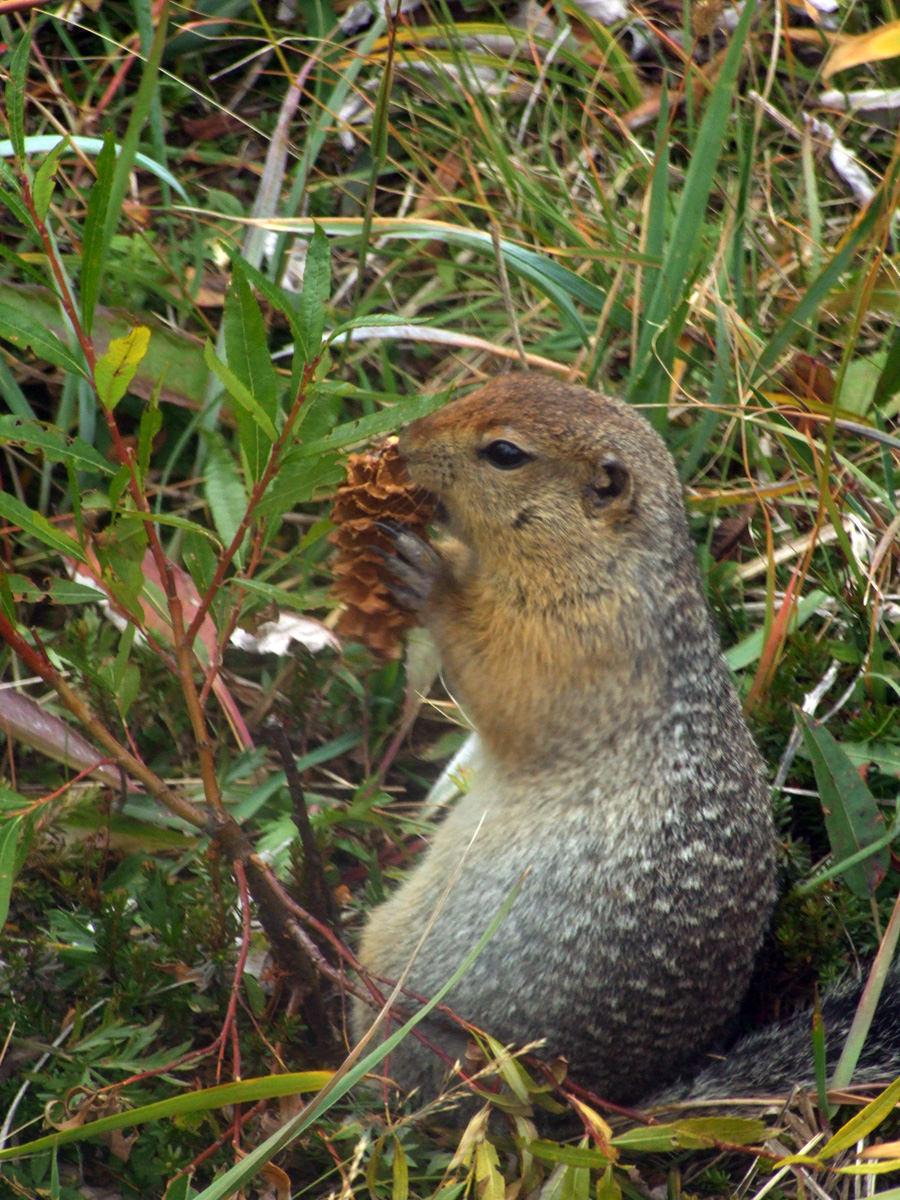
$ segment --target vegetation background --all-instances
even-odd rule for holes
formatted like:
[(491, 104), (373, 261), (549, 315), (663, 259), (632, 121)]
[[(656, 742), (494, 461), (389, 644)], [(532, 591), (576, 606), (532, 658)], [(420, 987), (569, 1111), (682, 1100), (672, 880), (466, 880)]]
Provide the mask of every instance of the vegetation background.
[[(612, 1131), (591, 1100), (580, 1142), (536, 1138), (532, 1111), (552, 1102), (546, 1081), (506, 1059), (501, 1068), (516, 1097), (503, 1130), (477, 1118), (461, 1140), (415, 1125), (399, 1097), (353, 1087), (379, 1053), (327, 1076), (343, 1059), (341, 944), (409, 862), (423, 828), (418, 801), (465, 734), (439, 689), (422, 705), (434, 668), (416, 639), (404, 664), (333, 636), (328, 510), (347, 453), (493, 373), (526, 365), (627, 395), (666, 435), (682, 474), (711, 603), (773, 781), (786, 893), (764, 967), (764, 1018), (808, 1000), (812, 982), (894, 953), (900, 880), (892, 853), (900, 756), (897, 569), (900, 352), (897, 238), (899, 33), (892, 2), (760, 4), (402, 2), (399, 9), (311, 0), (69, 3), (55, 10), (0, 2), (7, 140), (0, 144), (0, 547), (2, 786), (0, 793), (0, 1193), (24, 1197), (409, 1196), (832, 1195), (900, 1195), (872, 1172), (896, 1169), (897, 1145), (859, 1161), (856, 1146), (889, 1115), (897, 1088), (828, 1131), (824, 1077), (818, 1117), (803, 1104), (769, 1141), (758, 1122), (678, 1120)], [(869, 993), (833, 1087), (846, 1084), (872, 1012)]]

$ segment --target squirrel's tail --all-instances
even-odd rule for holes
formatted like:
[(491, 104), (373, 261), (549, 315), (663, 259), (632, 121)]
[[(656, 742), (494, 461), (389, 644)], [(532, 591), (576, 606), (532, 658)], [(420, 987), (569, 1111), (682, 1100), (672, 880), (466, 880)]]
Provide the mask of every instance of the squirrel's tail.
[[(653, 1098), (653, 1104), (786, 1096), (797, 1085), (810, 1089), (816, 1088), (812, 1034), (812, 1010), (806, 1010), (782, 1022), (778, 1022), (743, 1036), (723, 1055), (714, 1059), (696, 1075), (669, 1087)], [(900, 1074), (900, 968), (895, 967), (888, 976), (852, 1080), (853, 1084), (888, 1083)], [(827, 1073), (830, 1078), (842, 1051), (863, 990), (863, 982), (847, 982), (825, 996), (821, 1008), (825, 1032)]]

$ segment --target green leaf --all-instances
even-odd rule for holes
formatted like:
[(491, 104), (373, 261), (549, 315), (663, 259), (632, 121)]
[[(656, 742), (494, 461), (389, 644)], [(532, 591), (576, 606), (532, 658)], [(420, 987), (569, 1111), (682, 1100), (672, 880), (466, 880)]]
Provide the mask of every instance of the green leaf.
[(10, 573), (3, 576), (4, 583), (9, 587), (13, 596), (31, 603), (35, 603), (49, 599), (54, 602), (66, 605), (90, 602), (94, 603), (105, 599), (105, 594), (98, 588), (88, 586), (71, 580), (60, 578), (51, 579), (46, 587), (40, 586), (27, 577), (16, 573)]
[(587, 1167), (602, 1169), (610, 1162), (610, 1156), (599, 1150), (583, 1147), (578, 1147), (541, 1139), (537, 1139), (527, 1143), (526, 1150), (531, 1154), (542, 1161), (565, 1164), (570, 1166)]
[[(274, 423), (278, 408), (278, 382), (268, 349), (266, 329), (261, 313), (242, 269), (240, 260), (234, 260), (231, 283), (226, 294), (224, 314), (224, 337), (228, 368), (244, 387), (244, 392), (234, 397), (241, 406), (235, 413), (242, 452), (252, 479), (257, 480), (265, 469), (272, 443), (276, 436)], [(245, 402), (249, 394), (255, 407), (248, 410)]]
[(303, 367), (313, 361), (320, 353), (325, 323), (326, 303), (330, 295), (331, 279), (331, 254), (327, 236), (319, 225), (314, 225), (304, 267), (303, 286), (297, 318), (293, 387), (296, 392)]
[(207, 366), (217, 377), (233, 400), (250, 415), (269, 440), (270, 443), (276, 441), (277, 433), (271, 420), (247, 387), (218, 357), (211, 341), (207, 339), (204, 356)]
[(115, 473), (115, 468), (92, 446), (78, 438), (70, 438), (52, 426), (47, 426), (12, 415), (0, 416), (0, 444), (17, 445), (30, 452), (37, 451), (49, 462), (67, 462), (76, 470), (85, 470), (109, 476)]
[(25, 157), (24, 115), (26, 74), (31, 45), (31, 32), (25, 31), (12, 56), (9, 67), (9, 75), (5, 90), (6, 110), (10, 138), (15, 154), (21, 161)]
[[(797, 718), (807, 751), (813, 764), (831, 847), (837, 858), (842, 859), (858, 852), (885, 835), (884, 819), (876, 802), (847, 755), (826, 729), (818, 725), (804, 713), (798, 711)], [(847, 885), (858, 897), (869, 898), (885, 876), (890, 860), (888, 847), (881, 847), (863, 862), (849, 868), (843, 873)]]
[(0, 492), (0, 515), (57, 552), (70, 556), (85, 564), (89, 560), (77, 541), (57, 528), (43, 515), (32, 510), (8, 493)]
[(32, 189), (34, 207), (38, 217), (43, 221), (46, 217), (50, 204), (55, 183), (55, 175), (61, 155), (68, 146), (68, 137), (63, 137), (47, 156), (36, 173)]
[(336, 453), (324, 454), (314, 459), (305, 459), (295, 464), (285, 464), (270, 484), (256, 510), (257, 517), (269, 517), (278, 516), (311, 499), (318, 489), (339, 484), (344, 474)]
[(0, 200), (26, 229), (33, 229), (34, 224), (30, 214), (19, 195), (5, 188), (0, 188)]
[(4, 822), (0, 828), (0, 930), (5, 923), (8, 916), (12, 886), (14, 881), (19, 833), (24, 817), (16, 816)]
[(232, 280), (226, 295), (225, 308), (225, 348), (229, 367), (247, 386), (260, 406), (273, 422), (277, 413), (278, 381), (268, 347), (264, 320), (245, 276), (240, 259), (234, 261)]
[(0, 301), (0, 336), (19, 348), (23, 349), (30, 348), (37, 358), (41, 359), (72, 373), (87, 377), (82, 363), (76, 359), (68, 347), (47, 328), (40, 325), (22, 311)]
[(143, 326), (135, 326), (125, 338), (112, 339), (108, 352), (97, 361), (95, 368), (95, 382), (98, 398), (107, 410), (113, 410), (127, 391), (147, 350), (150, 338), (150, 330)]
[(138, 470), (142, 479), (147, 472), (155, 438), (162, 426), (163, 419), (158, 400), (158, 392), (155, 392), (142, 414), (140, 423), (138, 447)]
[(769, 1132), (764, 1122), (760, 1120), (723, 1116), (689, 1118), (673, 1122), (672, 1127), (679, 1145), (684, 1148), (701, 1148), (713, 1146), (718, 1143), (726, 1143), (736, 1145), (748, 1145), (761, 1142)]
[(221, 435), (212, 432), (207, 435), (209, 443), (209, 454), (206, 471), (205, 492), (216, 529), (224, 545), (229, 547), (247, 510), (247, 494), (231, 453)]
[(826, 1144), (818, 1151), (817, 1158), (823, 1161), (848, 1149), (870, 1133), (890, 1114), (900, 1099), (900, 1079), (898, 1079), (842, 1126)]
[(97, 177), (89, 191), (83, 232), (80, 285), (82, 321), (86, 332), (90, 333), (92, 328), (104, 258), (104, 233), (116, 160), (116, 148), (112, 131), (107, 131), (96, 163)]
[(606, 1167), (602, 1178), (598, 1180), (596, 1191), (596, 1200), (621, 1200), (622, 1194), (621, 1188), (615, 1178), (612, 1165)]
[[(726, 661), (733, 671), (737, 671), (756, 661), (762, 653), (765, 630), (760, 628), (739, 643), (729, 649), (725, 654)], [(800, 600), (790, 621), (789, 632), (793, 632), (809, 619), (828, 597), (824, 591), (816, 590)]]
[(326, 437), (294, 446), (286, 457), (286, 461), (310, 457), (332, 449), (337, 450), (366, 441), (376, 435), (390, 432), (401, 425), (437, 410), (446, 402), (447, 393), (438, 393), (405, 400), (381, 411), (338, 426)]

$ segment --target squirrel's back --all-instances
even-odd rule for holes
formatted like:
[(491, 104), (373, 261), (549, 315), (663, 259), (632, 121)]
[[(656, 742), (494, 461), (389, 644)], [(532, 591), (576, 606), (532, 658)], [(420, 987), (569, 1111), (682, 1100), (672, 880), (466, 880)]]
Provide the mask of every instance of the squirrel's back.
[[(408, 427), (400, 440), (413, 480), (436, 495), (450, 536), (433, 551), (399, 540), (400, 577), (441, 653), (448, 685), (481, 736), (483, 761), (470, 790), (438, 829), (423, 859), (393, 896), (370, 915), (359, 956), (367, 969), (398, 979), (435, 910), (443, 903), (406, 981), (412, 993), (431, 995), (446, 981), (521, 879), (521, 888), (508, 916), (446, 1002), (456, 1013), (506, 1044), (545, 1039), (547, 1055), (565, 1054), (573, 1077), (612, 1101), (635, 1102), (684, 1071), (720, 1036), (741, 1002), (774, 900), (774, 842), (763, 766), (746, 728), (704, 597), (676, 471), (662, 440), (642, 417), (623, 403), (536, 375), (508, 375)], [(428, 1050), (409, 1038), (390, 1058), (390, 1073), (404, 1085), (436, 1092), (444, 1068)], [(434, 1017), (426, 1031), (453, 1058), (461, 1056), (466, 1037), (448, 1021)], [(361, 1033), (371, 1017), (359, 1006), (353, 1021)]]

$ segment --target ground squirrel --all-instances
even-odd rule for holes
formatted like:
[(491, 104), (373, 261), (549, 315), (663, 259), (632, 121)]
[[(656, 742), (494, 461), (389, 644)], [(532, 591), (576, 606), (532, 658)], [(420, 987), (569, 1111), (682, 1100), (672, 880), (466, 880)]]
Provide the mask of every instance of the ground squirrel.
[[(398, 592), (434, 636), (449, 687), (482, 738), (482, 762), (470, 789), (437, 831), (423, 859), (392, 898), (372, 912), (361, 943), (360, 961), (379, 975), (398, 979), (464, 854), (463, 867), (407, 979), (413, 993), (431, 995), (448, 979), (524, 873), (528, 873), (509, 915), (446, 1002), (459, 1014), (506, 1044), (546, 1039), (546, 1055), (564, 1054), (574, 1077), (613, 1102), (633, 1103), (688, 1070), (725, 1029), (741, 1002), (774, 901), (774, 840), (763, 764), (747, 729), (705, 600), (677, 474), (664, 442), (641, 415), (620, 401), (533, 374), (507, 375), (405, 428), (399, 443), (414, 481), (436, 495), (449, 536), (432, 548), (410, 534), (396, 533)], [(435, 1094), (446, 1069), (437, 1057), (410, 1037), (390, 1057), (390, 1075), (405, 1087)], [(463, 1053), (466, 1037), (439, 1016), (426, 1029), (454, 1059)], [(371, 1023), (371, 1012), (359, 1004), (352, 1021), (358, 1035)]]

